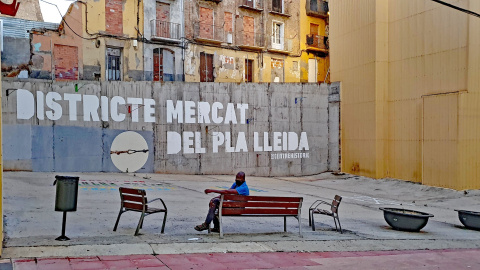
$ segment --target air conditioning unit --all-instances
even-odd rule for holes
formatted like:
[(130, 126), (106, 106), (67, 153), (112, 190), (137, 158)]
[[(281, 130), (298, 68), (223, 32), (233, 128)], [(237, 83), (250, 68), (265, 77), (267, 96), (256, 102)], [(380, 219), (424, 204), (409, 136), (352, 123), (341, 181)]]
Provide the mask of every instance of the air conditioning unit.
[(232, 44), (233, 42), (233, 37), (232, 33), (228, 33), (227, 36), (227, 42), (228, 44)]

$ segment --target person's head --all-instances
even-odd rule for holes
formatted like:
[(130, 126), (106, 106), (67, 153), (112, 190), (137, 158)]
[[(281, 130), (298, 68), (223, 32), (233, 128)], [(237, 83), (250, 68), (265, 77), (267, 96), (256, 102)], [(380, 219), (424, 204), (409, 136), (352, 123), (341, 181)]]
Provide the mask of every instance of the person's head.
[(236, 186), (240, 186), (241, 185), (245, 182), (245, 173), (242, 171), (241, 171), (237, 173), (235, 180)]

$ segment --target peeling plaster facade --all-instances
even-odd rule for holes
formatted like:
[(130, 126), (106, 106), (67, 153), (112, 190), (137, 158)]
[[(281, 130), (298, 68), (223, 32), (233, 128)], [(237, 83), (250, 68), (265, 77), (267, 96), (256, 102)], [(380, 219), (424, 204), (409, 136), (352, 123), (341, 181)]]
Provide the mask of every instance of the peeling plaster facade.
[[(220, 2), (200, 0), (185, 2), (185, 13), (186, 21), (192, 22), (186, 24), (185, 35), (188, 42), (185, 57), (185, 80), (193, 82), (205, 81), (226, 82), (301, 82), (300, 61), (301, 52), (299, 31), (300, 26), (300, 2), (291, 0), (280, 1), (280, 6), (274, 6), (272, 1), (244, 0), (224, 0)], [(214, 73), (210, 78), (204, 78), (205, 74)]]

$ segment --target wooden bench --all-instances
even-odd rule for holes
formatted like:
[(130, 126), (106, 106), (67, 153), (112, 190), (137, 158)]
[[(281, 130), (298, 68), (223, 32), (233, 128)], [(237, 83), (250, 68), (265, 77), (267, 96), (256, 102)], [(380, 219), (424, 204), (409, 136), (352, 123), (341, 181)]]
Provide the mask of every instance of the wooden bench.
[(261, 196), (247, 196), (226, 194), (228, 195), (221, 195), (218, 214), (220, 226), (220, 238), (223, 238), (223, 233), (222, 218), (227, 216), (238, 217), (284, 217), (284, 231), (287, 232), (286, 219), (289, 216), (297, 218), (298, 222), (300, 236), (302, 237), (301, 222), (301, 210), (303, 199), (302, 197), (283, 197)]
[[(161, 233), (164, 233), (164, 229), (167, 216), (167, 208), (164, 202), (161, 198), (154, 199), (150, 201), (147, 200), (146, 194), (145, 190), (141, 189), (134, 189), (130, 188), (120, 187), (119, 189), (121, 200), (121, 207), (113, 231), (116, 231), (121, 215), (125, 212), (130, 211), (141, 212), (141, 216), (134, 235), (137, 236), (140, 229), (143, 225), (143, 221), (145, 216), (156, 213), (164, 213), (164, 217), (162, 226)], [(153, 208), (148, 205), (150, 202), (160, 200), (163, 205), (163, 208)]]

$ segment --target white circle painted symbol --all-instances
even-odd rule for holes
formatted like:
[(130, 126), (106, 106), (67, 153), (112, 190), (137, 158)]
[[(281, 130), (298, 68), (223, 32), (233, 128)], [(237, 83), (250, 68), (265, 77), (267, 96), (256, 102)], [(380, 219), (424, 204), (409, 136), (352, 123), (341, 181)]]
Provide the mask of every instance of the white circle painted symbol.
[(111, 147), (111, 159), (114, 164), (117, 168), (123, 172), (134, 172), (142, 168), (145, 164), (148, 158), (149, 151), (147, 142), (139, 133), (131, 131), (127, 131), (118, 135), (113, 141)]

